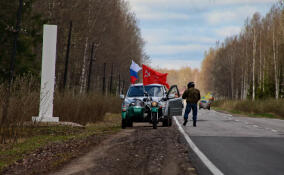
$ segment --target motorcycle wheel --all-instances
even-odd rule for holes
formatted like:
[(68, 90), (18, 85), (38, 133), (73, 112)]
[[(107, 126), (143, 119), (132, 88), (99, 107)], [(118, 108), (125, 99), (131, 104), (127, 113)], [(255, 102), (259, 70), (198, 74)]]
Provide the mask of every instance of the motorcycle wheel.
[(121, 122), (122, 129), (125, 129), (127, 124), (127, 123), (126, 119), (122, 119), (122, 124)]
[(129, 127), (133, 127), (133, 120), (132, 119), (128, 119), (127, 122), (127, 126)]
[(170, 126), (170, 119), (169, 118), (165, 120), (163, 120), (163, 127), (167, 127)]
[(169, 126), (168, 124), (169, 127), (172, 126), (172, 119), (169, 119)]
[(167, 127), (168, 125), (168, 120), (164, 120), (163, 123), (163, 127)]
[(152, 117), (153, 129), (157, 129), (157, 114), (158, 113), (154, 112), (152, 113)]

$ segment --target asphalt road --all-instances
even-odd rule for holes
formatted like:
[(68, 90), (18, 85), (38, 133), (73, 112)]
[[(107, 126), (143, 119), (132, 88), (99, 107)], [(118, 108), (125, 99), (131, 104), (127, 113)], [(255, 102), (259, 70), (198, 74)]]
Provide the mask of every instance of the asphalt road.
[[(198, 118), (197, 127), (192, 127), (192, 123), (191, 121), (183, 128), (197, 146), (218, 169), (225, 174), (230, 175), (284, 175), (284, 120), (257, 118), (250, 118), (237, 116), (233, 116), (229, 114), (220, 113), (215, 111), (201, 110), (198, 114)], [(182, 117), (177, 117), (180, 123), (184, 122)]]

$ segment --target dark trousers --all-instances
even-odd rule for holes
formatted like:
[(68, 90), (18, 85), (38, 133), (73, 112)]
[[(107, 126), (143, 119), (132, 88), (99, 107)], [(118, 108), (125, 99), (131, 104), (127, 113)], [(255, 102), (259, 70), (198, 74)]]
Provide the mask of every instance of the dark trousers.
[(185, 120), (186, 119), (188, 119), (188, 116), (191, 111), (192, 108), (193, 114), (193, 118), (192, 116), (193, 121), (196, 121), (197, 119), (197, 104), (195, 104), (187, 103), (184, 115)]

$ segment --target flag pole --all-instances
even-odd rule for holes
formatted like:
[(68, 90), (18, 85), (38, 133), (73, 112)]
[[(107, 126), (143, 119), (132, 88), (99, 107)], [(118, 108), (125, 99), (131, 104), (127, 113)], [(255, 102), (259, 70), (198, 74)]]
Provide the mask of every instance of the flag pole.
[(143, 78), (144, 80), (143, 69), (143, 63), (142, 66), (142, 79), (143, 91), (143, 95), (145, 98), (145, 91), (146, 93), (144, 83)]

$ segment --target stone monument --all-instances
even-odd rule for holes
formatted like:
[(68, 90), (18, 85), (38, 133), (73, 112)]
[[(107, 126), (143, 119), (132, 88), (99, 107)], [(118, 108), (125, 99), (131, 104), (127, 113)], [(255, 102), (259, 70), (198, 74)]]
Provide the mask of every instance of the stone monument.
[(54, 97), (55, 75), (56, 54), (57, 34), (57, 26), (55, 25), (44, 25), (43, 40), (42, 62), (41, 82), (40, 103), (39, 116), (35, 117), (31, 117), (34, 122), (59, 122), (59, 117), (53, 117), (53, 103)]

